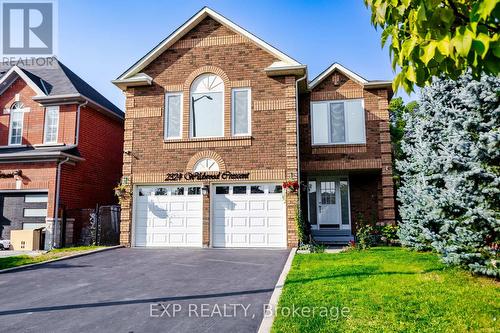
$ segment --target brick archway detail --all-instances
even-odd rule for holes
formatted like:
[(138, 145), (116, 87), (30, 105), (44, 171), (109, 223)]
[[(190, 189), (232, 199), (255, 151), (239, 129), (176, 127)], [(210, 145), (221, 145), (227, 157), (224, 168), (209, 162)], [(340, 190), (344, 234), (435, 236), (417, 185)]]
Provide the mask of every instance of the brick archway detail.
[(215, 161), (216, 161), (219, 166), (219, 170), (222, 172), (226, 171), (226, 168), (224, 160), (220, 157), (220, 155), (213, 151), (203, 151), (197, 153), (191, 157), (187, 164), (186, 168), (186, 172), (193, 172), (195, 166), (198, 161), (205, 158), (209, 158), (214, 160)]

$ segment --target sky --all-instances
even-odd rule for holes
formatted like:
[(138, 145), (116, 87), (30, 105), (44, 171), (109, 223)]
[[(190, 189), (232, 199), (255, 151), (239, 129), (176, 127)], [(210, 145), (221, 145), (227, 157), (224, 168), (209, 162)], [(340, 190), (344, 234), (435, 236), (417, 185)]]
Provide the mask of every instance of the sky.
[[(125, 99), (123, 93), (110, 82), (121, 74), (204, 6), (208, 6), (291, 57), (308, 66), (308, 75), (310, 81), (335, 61), (369, 80), (392, 80), (394, 73), (391, 68), (388, 49), (381, 49), (380, 34), (370, 23), (370, 14), (362, 0), (293, 0), (253, 1), (209, 0), (202, 1), (192, 0), (173, 1), (147, 0), (59, 0), (59, 43), (58, 58), (76, 73), (123, 110)], [(415, 97), (398, 92), (407, 102)]]

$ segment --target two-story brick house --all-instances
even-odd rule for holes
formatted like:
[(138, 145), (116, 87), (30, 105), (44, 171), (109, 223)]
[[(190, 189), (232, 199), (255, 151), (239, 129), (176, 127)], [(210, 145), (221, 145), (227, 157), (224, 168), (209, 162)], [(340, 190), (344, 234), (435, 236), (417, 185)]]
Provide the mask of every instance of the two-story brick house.
[[(393, 223), (394, 215), (387, 105), (392, 93), (389, 82), (369, 81), (336, 64), (308, 84), (307, 66), (296, 61), (209, 8), (203, 8), (113, 82), (125, 92), (126, 104), (123, 179), (131, 195), (124, 198), (122, 205), (121, 243), (130, 246), (288, 247), (297, 245), (295, 218), (300, 196), (302, 212), (314, 229), (317, 240), (346, 242), (352, 235), (352, 221), (358, 212), (381, 223)], [(284, 181), (301, 181), (301, 190), (297, 193), (283, 188)]]
[[(39, 64), (0, 64), (0, 239), (10, 239), (10, 230), (46, 227), (45, 248), (61, 245), (63, 234), (65, 242), (72, 243), (72, 217), (67, 214), (71, 209), (94, 208), (96, 204), (111, 204), (116, 202), (113, 191), (121, 176), (121, 164), (123, 141), (123, 112), (54, 57), (39, 60)], [(67, 224), (61, 224), (64, 215)]]

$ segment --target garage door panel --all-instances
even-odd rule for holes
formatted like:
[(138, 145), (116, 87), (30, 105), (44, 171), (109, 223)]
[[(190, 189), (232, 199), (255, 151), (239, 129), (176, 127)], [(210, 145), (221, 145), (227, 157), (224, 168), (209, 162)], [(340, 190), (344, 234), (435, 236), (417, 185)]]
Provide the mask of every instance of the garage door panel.
[[(229, 194), (214, 194), (213, 204), (212, 239), (214, 247), (286, 247), (285, 204), (281, 193), (273, 193), (277, 184), (250, 184), (246, 189), (252, 189), (244, 194), (233, 194), (233, 189), (242, 185), (217, 185), (220, 186), (229, 186)], [(241, 192), (241, 187), (237, 189)]]
[(187, 247), (202, 247), (202, 195), (188, 195), (187, 187), (179, 186), (145, 186), (140, 188), (138, 192), (146, 195), (137, 196), (135, 211), (135, 246), (151, 246), (166, 247), (170, 246)]
[(243, 227), (247, 226), (247, 218), (243, 217), (233, 217), (232, 220), (232, 224), (231, 222), (232, 227)]
[(264, 217), (250, 217), (249, 220), (249, 226), (252, 227), (256, 228), (259, 227), (265, 227), (266, 225), (266, 218)]

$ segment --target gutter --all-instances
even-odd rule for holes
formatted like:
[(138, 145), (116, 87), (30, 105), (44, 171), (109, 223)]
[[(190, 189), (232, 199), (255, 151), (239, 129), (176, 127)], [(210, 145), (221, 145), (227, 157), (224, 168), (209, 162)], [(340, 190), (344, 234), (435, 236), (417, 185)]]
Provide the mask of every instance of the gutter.
[(59, 200), (60, 194), (60, 184), (61, 166), (65, 163), (69, 161), (70, 159), (69, 157), (65, 157), (67, 158), (61, 161), (57, 164), (56, 177), (56, 189), (55, 206), (53, 230), (52, 239), (52, 248), (56, 247), (56, 240), (58, 221)]
[(300, 183), (301, 179), (300, 152), (300, 140), (299, 133), (300, 129), (299, 122), (300, 124), (299, 117), (299, 82), (306, 79), (307, 77), (307, 70), (306, 73), (302, 77), (297, 80), (296, 81), (296, 130), (297, 152), (297, 179), (299, 184), (298, 197), (298, 208), (300, 211), (301, 202), (301, 198)]
[(95, 106), (100, 110), (97, 111), (105, 111), (101, 112), (119, 119), (123, 121), (124, 119), (124, 112), (120, 115), (107, 108), (91, 99), (81, 94), (77, 93), (75, 94), (67, 94), (48, 96), (39, 96), (33, 97), (34, 101), (38, 102), (44, 106), (58, 105), (69, 104), (82, 103), (86, 102), (91, 104)]
[(80, 120), (81, 107), (83, 107), (88, 104), (88, 100), (85, 101), (85, 102), (78, 104), (77, 111), (76, 127), (75, 140), (74, 144), (77, 146), (78, 146), (79, 140)]

